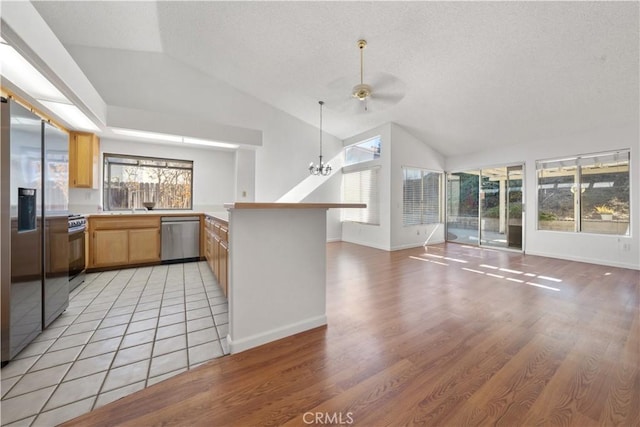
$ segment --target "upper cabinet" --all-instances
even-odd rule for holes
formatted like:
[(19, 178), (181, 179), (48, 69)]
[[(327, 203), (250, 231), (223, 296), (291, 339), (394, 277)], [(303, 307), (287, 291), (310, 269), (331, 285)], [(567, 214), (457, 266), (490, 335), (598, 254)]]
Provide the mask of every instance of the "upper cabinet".
[(99, 139), (95, 134), (76, 132), (70, 132), (69, 157), (69, 186), (72, 188), (91, 188), (95, 189), (99, 188)]

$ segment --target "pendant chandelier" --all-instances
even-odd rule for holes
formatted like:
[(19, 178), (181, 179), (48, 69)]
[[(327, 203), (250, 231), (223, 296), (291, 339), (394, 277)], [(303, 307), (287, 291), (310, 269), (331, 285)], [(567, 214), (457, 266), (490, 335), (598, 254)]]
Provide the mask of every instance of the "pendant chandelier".
[(319, 165), (314, 165), (313, 161), (309, 166), (309, 170), (310, 174), (315, 175), (319, 175), (326, 176), (330, 174), (332, 170), (331, 165), (323, 163), (322, 148), (322, 110), (324, 103), (323, 101), (319, 101), (320, 109), (320, 146)]

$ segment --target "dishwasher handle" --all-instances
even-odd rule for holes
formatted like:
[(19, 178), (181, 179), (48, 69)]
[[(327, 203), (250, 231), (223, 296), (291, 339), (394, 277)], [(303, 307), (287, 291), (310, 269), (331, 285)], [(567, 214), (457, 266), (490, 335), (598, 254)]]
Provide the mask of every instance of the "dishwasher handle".
[(161, 217), (161, 223), (172, 223), (193, 222), (199, 222), (200, 218), (197, 216), (174, 216), (176, 217), (170, 216), (172, 217), (166, 216), (168, 217)]

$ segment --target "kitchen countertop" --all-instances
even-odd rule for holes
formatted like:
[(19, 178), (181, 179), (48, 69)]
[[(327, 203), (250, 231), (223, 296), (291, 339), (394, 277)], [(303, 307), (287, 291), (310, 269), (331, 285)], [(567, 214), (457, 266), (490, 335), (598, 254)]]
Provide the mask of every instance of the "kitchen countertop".
[(224, 205), (225, 210), (209, 212), (188, 210), (148, 210), (150, 211), (137, 210), (134, 214), (127, 210), (84, 214), (85, 217), (98, 217), (103, 218), (107, 217), (146, 216), (152, 215), (163, 216), (192, 216), (203, 215), (211, 217), (227, 222), (229, 221), (229, 209), (317, 209), (346, 208), (365, 208), (367, 204), (331, 203), (293, 203), (237, 202), (235, 203), (228, 203)]
[(94, 213), (82, 214), (86, 217), (102, 217), (125, 216), (147, 216), (151, 215), (166, 216), (192, 216), (203, 215), (203, 212), (188, 210), (150, 210), (148, 211), (138, 210), (134, 213), (128, 210), (122, 211), (112, 211), (106, 212)]
[(228, 223), (229, 217), (229, 212), (227, 211), (219, 211), (215, 212), (205, 212), (204, 215), (207, 216), (212, 217), (217, 219)]
[(343, 208), (366, 208), (366, 204), (354, 203), (294, 203), (272, 202), (236, 202), (234, 203), (228, 203), (223, 206), (227, 209), (320, 209)]
[(201, 215), (208, 216), (227, 222), (228, 222), (229, 213), (226, 211), (221, 211), (207, 212), (188, 210), (156, 210), (144, 211), (140, 210), (133, 213), (126, 211), (115, 211), (96, 213), (86, 213), (82, 215), (88, 218), (130, 217), (135, 216), (197, 216)]

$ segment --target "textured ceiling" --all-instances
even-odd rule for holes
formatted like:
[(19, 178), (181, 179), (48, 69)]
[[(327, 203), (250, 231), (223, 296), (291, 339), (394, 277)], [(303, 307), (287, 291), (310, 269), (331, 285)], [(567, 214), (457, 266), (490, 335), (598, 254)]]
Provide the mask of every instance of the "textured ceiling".
[[(174, 87), (186, 104), (202, 105), (203, 83), (208, 78), (214, 86), (221, 82), (316, 126), (318, 118), (317, 100), (326, 100), (324, 130), (343, 139), (393, 120), (445, 155), (471, 153), (487, 148), (631, 122), (638, 119), (639, 29), (637, 2), (210, 2), (66, 2), (46, 1), (33, 4), (108, 104), (142, 108), (150, 88), (136, 91), (126, 74), (115, 76), (117, 66), (162, 65), (154, 84)], [(365, 83), (371, 83), (374, 91), (397, 93), (399, 102), (390, 106), (372, 99), (370, 111), (364, 113), (349, 96), (352, 86), (359, 83), (359, 53), (355, 43), (362, 37), (369, 41), (365, 53)], [(381, 87), (375, 81), (389, 83)]]

